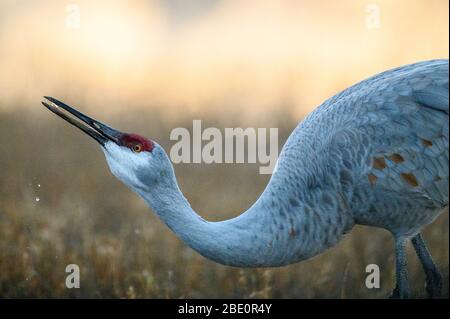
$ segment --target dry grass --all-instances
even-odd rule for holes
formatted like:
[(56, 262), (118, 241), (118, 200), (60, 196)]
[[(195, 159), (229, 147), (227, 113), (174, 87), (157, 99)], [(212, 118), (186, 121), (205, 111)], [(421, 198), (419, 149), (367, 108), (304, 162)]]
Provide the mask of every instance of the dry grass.
[[(37, 298), (52, 297), (151, 298), (210, 297), (267, 298), (384, 298), (393, 287), (393, 240), (386, 231), (357, 226), (338, 246), (311, 260), (291, 266), (274, 269), (239, 269), (222, 266), (204, 259), (182, 243), (155, 217), (138, 197), (127, 189), (109, 173), (102, 154), (94, 142), (47, 112), (39, 109), (26, 117), (19, 111), (8, 114), (0, 114), (0, 269), (0, 297), (22, 297)], [(249, 206), (265, 187), (268, 177), (259, 175), (257, 165), (192, 165), (176, 165), (176, 171), (182, 188), (194, 208), (204, 217), (215, 220), (234, 216)], [(158, 140), (168, 149), (170, 129), (176, 126), (191, 127), (191, 121), (175, 121), (153, 113), (104, 120), (119, 128), (140, 128), (139, 132)], [(448, 212), (423, 232), (429, 247), (445, 277), (444, 295), (448, 297), (449, 236)], [(280, 143), (284, 141), (296, 123), (273, 118), (258, 123), (240, 122), (233, 118), (218, 117), (220, 121), (202, 119), (219, 127), (252, 126), (280, 127)], [(424, 277), (417, 259), (410, 248), (410, 275), (414, 297), (425, 297)], [(364, 287), (365, 265), (376, 262), (381, 268), (381, 289), (371, 290)], [(81, 289), (65, 289), (65, 266), (71, 263), (77, 263), (81, 269)], [(145, 125), (152, 118), (152, 126)]]

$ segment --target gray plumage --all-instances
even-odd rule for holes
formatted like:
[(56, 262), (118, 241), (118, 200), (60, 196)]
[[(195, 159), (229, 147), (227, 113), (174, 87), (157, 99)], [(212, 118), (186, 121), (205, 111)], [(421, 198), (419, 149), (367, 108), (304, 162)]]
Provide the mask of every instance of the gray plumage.
[[(207, 258), (226, 265), (245, 267), (283, 266), (310, 258), (333, 246), (356, 224), (375, 226), (389, 230), (396, 239), (397, 283), (393, 296), (408, 297), (405, 245), (410, 238), (426, 271), (428, 292), (433, 296), (439, 294), (442, 280), (420, 234), (422, 228), (433, 221), (448, 204), (449, 177), (448, 170), (449, 143), (448, 60), (433, 60), (400, 67), (374, 76), (347, 89), (326, 101), (303, 120), (293, 132), (283, 147), (270, 182), (260, 197), (246, 212), (235, 218), (219, 222), (208, 222), (194, 212), (178, 187), (171, 162), (162, 148), (156, 143), (151, 151), (137, 154), (113, 138), (95, 137), (101, 144), (112, 173), (140, 195), (166, 224), (191, 247)], [(70, 107), (52, 98), (47, 99), (74, 114)], [(46, 104), (49, 109), (61, 116), (59, 111)]]

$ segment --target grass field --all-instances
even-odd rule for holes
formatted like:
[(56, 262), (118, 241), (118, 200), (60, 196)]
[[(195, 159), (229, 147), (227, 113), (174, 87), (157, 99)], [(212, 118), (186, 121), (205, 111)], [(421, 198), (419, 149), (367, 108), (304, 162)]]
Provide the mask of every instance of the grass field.
[[(56, 298), (84, 297), (89, 298), (230, 298), (385, 298), (394, 286), (394, 261), (393, 240), (387, 231), (356, 226), (349, 235), (334, 248), (321, 255), (302, 263), (275, 269), (241, 269), (222, 266), (205, 259), (186, 246), (159, 221), (138, 197), (113, 177), (107, 168), (102, 152), (92, 140), (38, 106), (29, 114), (20, 109), (7, 113), (0, 113), (0, 297), (41, 298), (49, 297)], [(270, 176), (258, 174), (258, 165), (225, 165), (184, 164), (175, 166), (180, 186), (196, 211), (207, 219), (218, 220), (235, 216), (248, 207), (260, 195)], [(178, 126), (191, 128), (190, 120), (175, 120), (154, 113), (150, 114), (125, 115), (102, 119), (113, 126), (126, 131), (134, 130), (156, 140), (168, 150), (171, 144), (168, 138), (171, 129)], [(425, 229), (424, 236), (435, 259), (444, 276), (444, 297), (448, 297), (449, 249), (449, 226), (448, 213), (443, 213), (436, 222)], [(205, 124), (220, 127), (280, 127), (280, 148), (297, 123), (297, 119), (272, 117), (253, 123), (249, 120), (230, 117), (217, 116), (217, 118), (201, 118)], [(413, 250), (409, 246), (409, 268), (413, 297), (425, 298), (424, 276)], [(65, 266), (72, 263), (79, 264), (81, 272), (81, 289), (66, 289), (65, 284)], [(381, 271), (381, 288), (369, 290), (364, 285), (366, 264), (379, 264)]]

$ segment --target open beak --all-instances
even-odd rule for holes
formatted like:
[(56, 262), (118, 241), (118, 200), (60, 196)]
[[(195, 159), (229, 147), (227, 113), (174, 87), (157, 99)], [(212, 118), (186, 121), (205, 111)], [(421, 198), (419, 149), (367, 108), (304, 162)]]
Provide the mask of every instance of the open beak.
[[(51, 103), (48, 103), (43, 101), (42, 104), (54, 113), (81, 130), (93, 138), (103, 146), (107, 141), (112, 141), (118, 144), (119, 140), (118, 140), (122, 134), (122, 133), (112, 128), (85, 115), (71, 107), (60, 101), (51, 97), (45, 96), (43, 97)], [(61, 110), (62, 109), (73, 115), (73, 118)]]

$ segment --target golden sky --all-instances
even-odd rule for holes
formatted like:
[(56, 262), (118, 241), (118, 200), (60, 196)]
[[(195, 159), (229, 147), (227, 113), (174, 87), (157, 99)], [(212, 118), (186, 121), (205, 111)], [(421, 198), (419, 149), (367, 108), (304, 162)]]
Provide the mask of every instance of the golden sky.
[(449, 57), (449, 31), (448, 0), (371, 0), (323, 0), (319, 1), (285, 0), (170, 0), (166, 1), (136, 0), (76, 0), (66, 1), (32, 0), (25, 1), (0, 0), (0, 110), (7, 110), (19, 105), (32, 108), (38, 106), (41, 95), (52, 95), (84, 107), (108, 108), (112, 111), (134, 108), (162, 108), (175, 114), (192, 110), (214, 112), (223, 106), (250, 114), (275, 111), (282, 106), (290, 105), (301, 117), (327, 98), (352, 84), (373, 74), (389, 68), (421, 60)]

